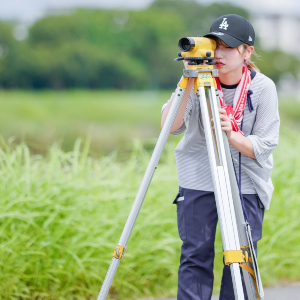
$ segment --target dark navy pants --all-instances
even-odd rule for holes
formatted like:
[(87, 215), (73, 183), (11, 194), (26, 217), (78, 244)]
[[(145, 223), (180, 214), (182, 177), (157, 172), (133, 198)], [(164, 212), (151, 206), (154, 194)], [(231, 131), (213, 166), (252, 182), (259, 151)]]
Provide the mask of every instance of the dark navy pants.
[[(218, 220), (217, 211), (213, 192), (209, 192), (180, 188), (177, 196), (174, 202), (177, 204), (177, 214), (179, 235), (183, 243), (181, 250), (180, 265), (178, 273), (178, 291), (177, 300), (210, 300), (212, 293), (214, 276), (213, 273), (214, 251), (214, 245), (216, 228)], [(262, 225), (264, 213), (264, 208), (258, 196), (253, 194), (247, 194), (243, 196), (249, 224), (251, 226), (254, 245), (256, 249), (257, 241), (262, 237)], [(220, 300), (235, 300), (230, 270), (230, 266), (224, 266), (220, 295)]]

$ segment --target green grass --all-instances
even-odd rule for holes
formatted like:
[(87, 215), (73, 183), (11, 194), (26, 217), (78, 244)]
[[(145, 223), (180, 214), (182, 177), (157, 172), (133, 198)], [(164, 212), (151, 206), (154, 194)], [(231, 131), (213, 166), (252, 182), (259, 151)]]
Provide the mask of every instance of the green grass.
[(133, 138), (141, 138), (146, 139), (156, 137), (160, 129), (160, 113), (162, 104), (169, 98), (171, 92), (167, 92), (109, 91), (85, 91), (77, 90), (56, 92), (52, 91), (31, 92), (19, 91), (0, 91), (0, 132), (6, 139), (13, 137), (17, 143), (24, 141), (36, 153), (45, 153), (52, 144), (59, 142), (62, 148), (67, 151), (72, 150), (75, 140), (79, 137), (86, 139), (88, 135), (91, 139), (90, 151), (95, 155), (106, 154), (117, 148), (127, 148)]
[(300, 221), (299, 217), (300, 211), (300, 158), (299, 156), (300, 142), (297, 131), (291, 131), (291, 127), (282, 127), (279, 147), (275, 151), (274, 156), (275, 166), (272, 178), (275, 189), (270, 210), (266, 212), (263, 230), (263, 239), (260, 243), (259, 258), (261, 271), (266, 283), (272, 285), (278, 283), (278, 281), (300, 281), (300, 266), (299, 262), (300, 254)]
[[(0, 299), (65, 299), (94, 299), (99, 291), (110, 261), (112, 253), (126, 220), (150, 155), (137, 143), (134, 147), (130, 159), (124, 164), (117, 163), (114, 154), (97, 160), (87, 156), (87, 151), (79, 152), (79, 142), (72, 152), (64, 153), (54, 146), (50, 150), (46, 158), (39, 156), (31, 156), (26, 145), (19, 145), (13, 149), (8, 145), (0, 154), (1, 169), (0, 258)], [(176, 191), (176, 174), (174, 164), (164, 164), (158, 170), (130, 241), (124, 262), (117, 275), (111, 293), (119, 294), (117, 299), (155, 294), (174, 293), (176, 285), (176, 271), (179, 246), (176, 230), (176, 223), (172, 201)], [(173, 159), (165, 155), (165, 162)]]
[[(98, 294), (111, 260), (114, 247), (118, 241), (150, 158), (150, 154), (138, 140), (131, 144), (127, 159), (120, 160), (120, 153), (113, 151), (103, 156), (89, 156), (89, 140), (82, 144), (78, 139), (71, 151), (61, 150), (60, 143), (43, 150), (44, 155), (33, 153), (25, 144), (16, 143), (11, 140), (1, 142), (0, 159), (0, 191), (1, 195), (0, 218), (0, 299), (95, 299)], [(176, 296), (177, 274), (180, 251), (180, 242), (177, 231), (176, 218), (176, 209), (172, 202), (177, 191), (177, 178), (173, 152), (176, 140), (171, 139), (164, 152), (129, 241), (127, 250), (121, 262), (110, 291), (110, 299), (133, 299), (151, 297)], [(259, 243), (259, 265), (264, 284), (269, 285), (300, 280), (300, 166), (298, 129), (300, 116), (300, 105), (296, 102), (286, 101), (281, 104), (282, 127), (279, 147), (274, 152), (275, 167), (272, 177), (275, 189), (270, 210), (266, 212), (262, 239)], [(94, 123), (119, 124), (123, 132), (123, 127), (117, 118), (124, 118), (124, 123), (133, 128), (144, 121), (159, 132), (157, 112), (168, 93), (158, 94), (158, 98), (149, 107), (140, 103), (140, 93), (125, 93), (93, 92), (85, 93), (80, 91), (60, 93), (50, 92), (33, 93), (27, 92), (1, 92), (1, 131), (6, 121), (12, 125), (23, 120), (32, 125), (42, 116), (36, 130), (48, 122), (61, 129), (70, 124), (76, 125), (77, 118), (86, 120), (87, 125), (94, 114)], [(219, 233), (216, 242), (215, 284), (214, 291), (219, 289), (222, 267), (222, 249)], [(147, 145), (152, 148), (156, 139), (150, 139)], [(29, 114), (30, 109), (36, 109), (35, 113)], [(86, 98), (86, 106), (80, 99)], [(121, 95), (123, 103), (119, 102)]]
[[(115, 154), (96, 159), (87, 155), (87, 147), (80, 151), (79, 140), (72, 152), (63, 152), (56, 146), (52, 147), (46, 157), (30, 155), (29, 150), (25, 145), (13, 146), (7, 145), (0, 155), (1, 168), (0, 259), (0, 299), (94, 299), (98, 293), (111, 260), (113, 250), (120, 236), (150, 157), (138, 142), (134, 144), (130, 159), (123, 163), (118, 162)], [(159, 297), (175, 296), (180, 245), (176, 224), (176, 208), (171, 204), (177, 190), (176, 170), (173, 155), (174, 143), (169, 143), (154, 177), (129, 242), (128, 248), (115, 277), (110, 293), (110, 299), (133, 299), (149, 296)], [(283, 282), (300, 280), (300, 224), (299, 217), (300, 175), (299, 140), (294, 136), (282, 135), (280, 147), (275, 151), (275, 168), (273, 176), (275, 191), (270, 211), (266, 212), (262, 239), (259, 243), (259, 261), (261, 274), (265, 285), (271, 285)], [(215, 292), (219, 288), (222, 266), (222, 251), (219, 233), (216, 241)]]

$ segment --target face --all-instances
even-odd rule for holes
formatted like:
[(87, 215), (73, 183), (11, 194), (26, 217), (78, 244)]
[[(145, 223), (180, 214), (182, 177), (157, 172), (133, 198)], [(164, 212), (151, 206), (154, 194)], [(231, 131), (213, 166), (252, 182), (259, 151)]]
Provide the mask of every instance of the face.
[(237, 75), (242, 74), (242, 68), (245, 60), (249, 59), (253, 50), (253, 46), (249, 46), (245, 51), (243, 44), (235, 48), (231, 48), (218, 38), (217, 43), (217, 47), (215, 51), (214, 61), (215, 63), (215, 67), (219, 72), (219, 76), (233, 75)]

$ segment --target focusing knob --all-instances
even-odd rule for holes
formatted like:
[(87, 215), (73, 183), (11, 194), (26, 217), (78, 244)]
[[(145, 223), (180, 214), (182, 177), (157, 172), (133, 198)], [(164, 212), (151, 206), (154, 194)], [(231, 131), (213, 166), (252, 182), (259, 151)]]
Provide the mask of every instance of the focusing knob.
[(178, 56), (181, 57), (181, 52), (178, 52)]
[(209, 50), (207, 53), (206, 51), (206, 56), (209, 57), (211, 57), (211, 52)]

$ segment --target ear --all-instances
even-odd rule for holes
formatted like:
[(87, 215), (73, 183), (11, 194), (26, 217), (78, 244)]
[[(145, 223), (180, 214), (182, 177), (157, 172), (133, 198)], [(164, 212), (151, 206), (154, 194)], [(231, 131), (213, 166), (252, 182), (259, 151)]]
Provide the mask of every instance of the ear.
[(248, 46), (244, 53), (244, 60), (248, 60), (251, 56), (252, 52), (254, 51), (254, 47), (253, 46), (249, 46), (249, 48)]

